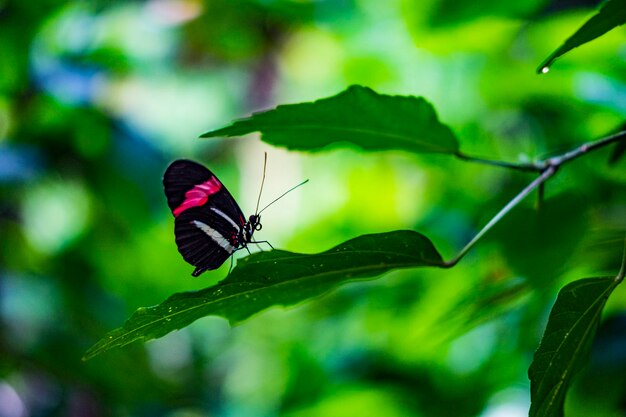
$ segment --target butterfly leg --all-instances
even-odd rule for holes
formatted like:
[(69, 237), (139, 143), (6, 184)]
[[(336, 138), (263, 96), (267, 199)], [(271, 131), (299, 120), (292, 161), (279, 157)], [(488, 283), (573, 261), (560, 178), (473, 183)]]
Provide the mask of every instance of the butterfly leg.
[(257, 241), (249, 242), (256, 244), (259, 249), (262, 250), (263, 250), (260, 244), (263, 243), (267, 244), (273, 250), (275, 249), (271, 244), (269, 241), (263, 240), (265, 241)]
[(229, 275), (233, 268), (234, 258), (234, 254), (239, 251), (245, 248), (248, 252), (250, 254), (251, 254), (249, 250), (246, 245), (241, 245), (243, 246), (236, 247), (230, 258), (231, 260), (229, 271)]

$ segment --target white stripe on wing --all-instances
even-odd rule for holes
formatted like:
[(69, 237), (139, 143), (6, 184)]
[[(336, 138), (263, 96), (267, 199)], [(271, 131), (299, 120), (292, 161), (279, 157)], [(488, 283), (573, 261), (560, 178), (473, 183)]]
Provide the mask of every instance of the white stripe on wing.
[(230, 254), (234, 252), (235, 249), (228, 240), (217, 231), (204, 223), (196, 220), (191, 222), (208, 236), (216, 243)]
[(240, 226), (234, 221), (224, 213), (220, 210), (214, 207), (211, 207), (210, 209), (219, 215), (230, 223), (237, 231), (238, 234), (240, 230)]

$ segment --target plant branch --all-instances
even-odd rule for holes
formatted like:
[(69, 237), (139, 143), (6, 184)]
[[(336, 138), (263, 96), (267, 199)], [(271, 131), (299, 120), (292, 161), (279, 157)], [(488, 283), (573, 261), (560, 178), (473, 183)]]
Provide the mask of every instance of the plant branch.
[(559, 166), (567, 162), (569, 162), (593, 150), (595, 150), (620, 140), (626, 138), (626, 129), (625, 131), (621, 131), (613, 135), (600, 139), (596, 141), (583, 144), (578, 147), (559, 156), (551, 158), (542, 162), (545, 164)]
[(535, 163), (514, 163), (503, 161), (486, 159), (474, 157), (466, 154), (460, 151), (456, 151), (453, 155), (462, 160), (470, 162), (481, 163), (481, 164), (499, 167), (525, 172), (540, 172), (544, 169), (544, 165)]
[(558, 166), (575, 159), (590, 151), (601, 148), (610, 144), (626, 138), (626, 131), (620, 131), (620, 132), (593, 142), (587, 142), (561, 155), (536, 162), (526, 163), (514, 163), (503, 161), (479, 158), (468, 155), (460, 151), (456, 151), (453, 155), (461, 160), (510, 169), (525, 172), (542, 172), (549, 166)]
[[(539, 191), (539, 205), (543, 199), (544, 183), (557, 172), (560, 166), (572, 161), (589, 152), (603, 147), (626, 138), (626, 130), (592, 142), (588, 142), (560, 155), (533, 163), (523, 163), (519, 164), (500, 161), (477, 158), (467, 155), (458, 150), (454, 155), (462, 160), (527, 172), (540, 172), (539, 176), (521, 191), (494, 216), (461, 250), (455, 257), (448, 261), (443, 262), (440, 266), (447, 268), (455, 266), (480, 239), (497, 223), (529, 194), (538, 187)], [(625, 241), (624, 254), (620, 271), (615, 282), (621, 282), (626, 275), (626, 243)]]
[(498, 222), (530, 193), (542, 184), (553, 175), (554, 175), (558, 167), (550, 166), (543, 171), (541, 175), (534, 180), (519, 193), (493, 217), (455, 257), (449, 261), (444, 262), (443, 266), (448, 268), (457, 264), (476, 243), (478, 241)]

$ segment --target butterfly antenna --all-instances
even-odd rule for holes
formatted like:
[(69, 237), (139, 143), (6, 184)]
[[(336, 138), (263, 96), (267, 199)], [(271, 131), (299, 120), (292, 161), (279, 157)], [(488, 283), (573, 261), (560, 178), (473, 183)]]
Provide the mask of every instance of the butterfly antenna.
[(262, 181), (257, 201), (257, 204), (255, 212), (258, 216), (259, 213), (259, 209), (260, 201), (263, 189), (265, 179), (266, 175), (267, 155), (267, 152), (265, 152), (264, 155), (264, 161), (263, 172)]
[(291, 188), (275, 199), (267, 205), (260, 211), (256, 214), (259, 214), (280, 199), (290, 192), (303, 185), (309, 181), (308, 179)]

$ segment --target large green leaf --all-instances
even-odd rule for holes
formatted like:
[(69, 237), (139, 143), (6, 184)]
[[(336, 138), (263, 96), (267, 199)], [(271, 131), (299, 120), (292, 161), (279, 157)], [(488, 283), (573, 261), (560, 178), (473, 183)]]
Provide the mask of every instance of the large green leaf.
[(216, 285), (202, 290), (175, 294), (157, 306), (138, 309), (121, 328), (113, 330), (85, 353), (85, 360), (114, 347), (122, 346), (137, 340), (147, 340), (161, 337), (177, 329), (183, 328), (199, 318), (209, 315), (218, 315), (227, 318), (233, 325), (262, 310), (275, 305), (292, 305), (323, 293), (343, 282), (361, 278), (372, 277), (393, 269), (426, 266), (442, 266), (442, 258), (433, 245), (425, 236), (413, 231), (396, 231), (380, 234), (364, 235), (345, 242), (325, 252), (318, 254), (299, 254), (278, 250), (256, 253), (239, 261), (237, 266), (227, 278)]
[(626, 0), (608, 0), (598, 12), (586, 22), (569, 38), (545, 60), (541, 64), (537, 69), (538, 73), (546, 72), (555, 59), (575, 48), (593, 40), (614, 28), (626, 23)]
[(573, 377), (587, 362), (593, 339), (597, 329), (606, 300), (618, 283), (614, 278), (591, 278), (575, 281), (562, 288), (551, 312), (545, 332), (529, 369), (529, 377), (531, 384), (531, 398), (530, 417), (562, 417), (565, 395)]
[(261, 132), (263, 140), (273, 145), (302, 150), (318, 150), (330, 144), (340, 142), (348, 142), (367, 150), (384, 150), (397, 149), (420, 153), (455, 153), (459, 146), (456, 138), (448, 126), (439, 122), (433, 106), (421, 97), (381, 95), (363, 86), (351, 86), (340, 94), (313, 102), (279, 106), (272, 110), (256, 113), (250, 117), (236, 121), (230, 126), (204, 133), (201, 137), (238, 136), (257, 131)]

